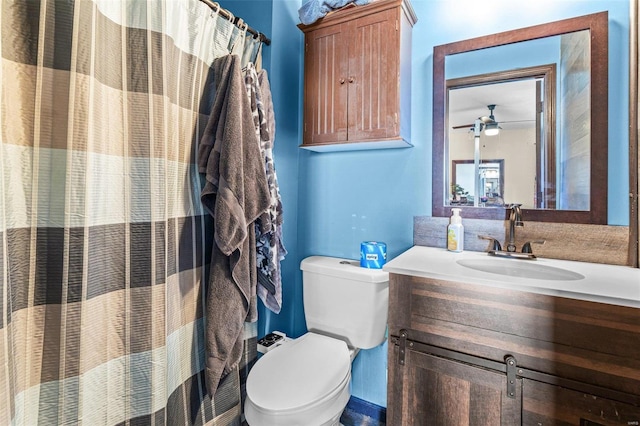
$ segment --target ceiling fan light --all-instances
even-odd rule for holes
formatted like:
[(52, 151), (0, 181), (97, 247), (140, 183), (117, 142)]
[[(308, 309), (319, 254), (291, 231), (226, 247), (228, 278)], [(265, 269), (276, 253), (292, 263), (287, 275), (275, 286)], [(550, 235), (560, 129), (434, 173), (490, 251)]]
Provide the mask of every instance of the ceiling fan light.
[(500, 129), (497, 123), (489, 123), (485, 125), (485, 129), (484, 132), (486, 136), (494, 136), (499, 134)]

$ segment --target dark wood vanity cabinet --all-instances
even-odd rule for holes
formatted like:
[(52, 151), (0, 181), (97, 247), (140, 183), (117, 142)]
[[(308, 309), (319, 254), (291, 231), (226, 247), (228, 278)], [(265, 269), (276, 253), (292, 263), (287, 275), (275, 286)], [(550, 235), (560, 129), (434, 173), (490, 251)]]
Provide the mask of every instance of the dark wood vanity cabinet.
[(388, 385), (387, 424), (394, 426), (425, 425), (576, 425), (640, 425), (640, 309), (498, 288), (396, 274), (391, 273), (390, 279)]
[(415, 22), (415, 16), (408, 2), (400, 0), (379, 0), (369, 4), (335, 11), (312, 25), (298, 25), (305, 34), (304, 99), (303, 147), (324, 151), (329, 145), (371, 142), (408, 144), (410, 127), (411, 28)]

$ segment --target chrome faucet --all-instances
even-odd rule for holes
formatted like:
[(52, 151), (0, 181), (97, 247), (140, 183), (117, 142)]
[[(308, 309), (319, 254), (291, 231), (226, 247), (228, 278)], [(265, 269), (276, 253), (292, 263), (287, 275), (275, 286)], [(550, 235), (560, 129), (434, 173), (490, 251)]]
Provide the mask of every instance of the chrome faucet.
[(522, 220), (522, 216), (520, 208), (521, 204), (510, 204), (509, 207), (511, 211), (509, 219), (510, 221), (509, 235), (509, 239), (506, 248), (508, 252), (516, 252), (517, 249), (515, 243), (515, 227), (524, 227), (524, 223)]

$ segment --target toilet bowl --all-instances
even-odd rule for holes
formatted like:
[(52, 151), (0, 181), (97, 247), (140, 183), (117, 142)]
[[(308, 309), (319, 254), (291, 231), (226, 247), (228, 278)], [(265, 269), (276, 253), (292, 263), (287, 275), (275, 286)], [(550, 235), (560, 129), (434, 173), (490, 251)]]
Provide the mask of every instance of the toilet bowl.
[(332, 425), (338, 424), (339, 418), (349, 399), (349, 387), (351, 375), (351, 352), (344, 341), (314, 333), (308, 333), (265, 354), (252, 369), (248, 377), (246, 386), (247, 394), (245, 405), (245, 415), (247, 422), (251, 425), (269, 426)]
[(388, 294), (388, 273), (359, 267), (359, 262), (335, 258), (313, 256), (302, 261), (305, 319), (309, 332), (298, 338), (268, 351), (253, 366), (247, 378), (244, 411), (246, 421), (251, 426), (338, 426), (340, 417), (350, 397), (351, 363), (358, 349), (370, 349), (384, 342), (387, 316)]

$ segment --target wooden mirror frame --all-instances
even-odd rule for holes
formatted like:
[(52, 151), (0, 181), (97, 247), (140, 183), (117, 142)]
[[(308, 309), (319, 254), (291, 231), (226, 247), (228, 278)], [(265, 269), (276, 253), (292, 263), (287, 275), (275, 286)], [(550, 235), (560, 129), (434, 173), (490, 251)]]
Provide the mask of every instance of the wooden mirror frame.
[[(449, 55), (478, 50), (585, 30), (589, 30), (591, 38), (591, 91), (590, 95), (591, 119), (591, 136), (590, 159), (591, 168), (590, 191), (590, 211), (523, 209), (523, 215), (526, 220), (545, 222), (597, 224), (607, 224), (608, 160), (608, 11), (578, 17), (451, 43), (434, 47), (433, 64), (433, 133), (432, 144), (432, 216), (450, 217), (452, 206), (445, 206), (444, 199), (445, 144), (447, 83), (445, 76), (445, 57)], [(467, 218), (506, 220), (509, 212), (505, 209), (496, 208), (468, 207), (464, 206), (461, 215)]]

